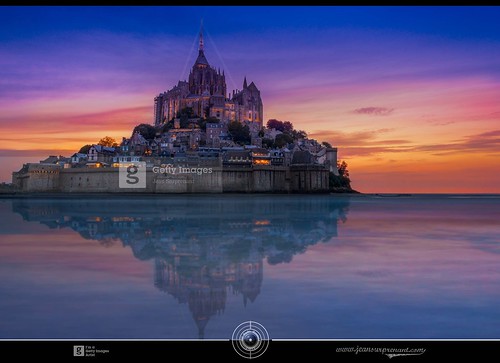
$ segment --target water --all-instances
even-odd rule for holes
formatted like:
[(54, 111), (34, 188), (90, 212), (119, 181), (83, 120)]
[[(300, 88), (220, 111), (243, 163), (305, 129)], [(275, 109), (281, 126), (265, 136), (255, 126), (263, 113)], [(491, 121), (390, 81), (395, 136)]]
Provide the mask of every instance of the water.
[(68, 198), (0, 199), (0, 339), (228, 339), (240, 323), (250, 320), (261, 323), (273, 339), (499, 339), (500, 333), (500, 196), (426, 196), (242, 195), (218, 195), (212, 196), (177, 195), (156, 197)]

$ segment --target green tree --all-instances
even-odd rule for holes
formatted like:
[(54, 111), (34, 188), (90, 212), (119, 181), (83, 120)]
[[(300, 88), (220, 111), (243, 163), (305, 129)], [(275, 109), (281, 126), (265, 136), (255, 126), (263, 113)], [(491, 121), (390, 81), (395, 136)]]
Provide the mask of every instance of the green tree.
[(284, 122), (274, 119), (269, 119), (266, 125), (268, 129), (273, 129), (273, 128), (279, 131), (283, 132), (285, 131), (285, 127)]
[(351, 181), (349, 177), (348, 164), (344, 161), (337, 163), (338, 175), (336, 175), (332, 172), (329, 173), (329, 186), (331, 190), (339, 192), (356, 192), (351, 187)]
[(328, 148), (332, 148), (332, 145), (328, 142), (324, 141), (323, 140), (322, 145)]
[(286, 133), (282, 133), (282, 134), (277, 135), (275, 139), (274, 146), (278, 148), (281, 148), (293, 142), (293, 137)]
[(99, 140), (98, 145), (109, 147), (117, 147), (119, 146), (114, 138), (107, 136), (106, 136)]
[(159, 132), (162, 134), (167, 132), (174, 127), (174, 123), (173, 119), (165, 123), (159, 128)]
[(194, 112), (192, 107), (186, 107), (178, 111), (176, 116), (180, 119), (180, 127), (183, 128), (188, 128), (189, 126), (189, 120), (193, 118), (194, 118)]
[(82, 146), (78, 152), (78, 153), (87, 154), (89, 150), (92, 145), (88, 144), (87, 144), (83, 146)]
[(349, 178), (345, 176), (340, 175), (336, 175), (332, 172), (330, 172), (329, 175), (329, 187), (331, 190), (343, 192), (354, 192), (354, 190), (352, 189), (350, 184), (351, 182)]
[(290, 134), (294, 140), (302, 139), (307, 138), (307, 134), (305, 131), (301, 130), (293, 130), (293, 129), (287, 134)]
[(344, 161), (340, 162), (337, 162), (337, 166), (338, 172), (340, 176), (345, 176), (343, 177), (349, 178), (349, 174), (348, 167), (347, 163)]
[(280, 131), (283, 131), (285, 133), (293, 133), (291, 132), (295, 129), (294, 128), (292, 123), (288, 121), (284, 121), (283, 124), (283, 130)]
[(291, 133), (294, 128), (292, 123), (288, 121), (281, 121), (274, 119), (269, 119), (266, 125), (268, 129), (273, 129), (273, 128), (279, 131), (286, 133)]
[(262, 147), (265, 148), (269, 149), (273, 147), (274, 145), (274, 141), (271, 139), (267, 138), (263, 138), (262, 141)]
[[(300, 139), (305, 138), (307, 137), (307, 133), (305, 131), (301, 130), (295, 130), (292, 123), (289, 121), (281, 121), (274, 119), (269, 119), (266, 125), (268, 129), (275, 129), (282, 132), (284, 134), (285, 134), (289, 135), (292, 139), (293, 140), (291, 141)], [(279, 142), (282, 143), (282, 141)]]
[(242, 145), (249, 144), (251, 140), (250, 131), (248, 126), (241, 123), (237, 121), (231, 121), (228, 126), (228, 130), (231, 135), (234, 142), (239, 144)]
[(138, 132), (147, 140), (152, 140), (155, 138), (156, 134), (156, 128), (150, 124), (142, 123), (138, 125), (133, 129), (133, 133)]

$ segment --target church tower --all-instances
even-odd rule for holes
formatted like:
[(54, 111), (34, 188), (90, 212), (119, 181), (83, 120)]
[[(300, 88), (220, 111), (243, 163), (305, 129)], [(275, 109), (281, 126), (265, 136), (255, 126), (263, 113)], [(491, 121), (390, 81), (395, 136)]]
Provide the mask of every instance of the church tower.
[(189, 76), (189, 90), (192, 95), (213, 96), (226, 96), (226, 88), (225, 75), (216, 70), (215, 68), (211, 67), (204, 53), (203, 26), (200, 27), (198, 56), (193, 66)]
[(154, 100), (154, 122), (156, 126), (160, 126), (174, 119), (180, 110), (188, 107), (192, 109), (194, 117), (203, 118), (214, 117), (225, 123), (233, 121), (238, 121), (249, 125), (253, 133), (257, 134), (262, 127), (263, 121), (263, 105), (259, 90), (252, 81), (249, 85), (245, 76), (242, 90), (233, 90), (232, 95), (228, 95), (224, 71), (215, 68), (210, 65), (205, 54), (203, 24), (200, 25), (198, 55), (190, 71), (187, 81), (179, 81), (177, 85), (165, 92), (159, 94)]

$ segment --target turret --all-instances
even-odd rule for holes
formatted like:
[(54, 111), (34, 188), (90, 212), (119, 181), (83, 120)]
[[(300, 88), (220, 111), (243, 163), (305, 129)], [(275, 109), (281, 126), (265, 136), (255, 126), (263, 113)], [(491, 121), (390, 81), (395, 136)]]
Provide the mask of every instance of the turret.
[(332, 148), (327, 148), (326, 151), (326, 159), (329, 165), (329, 171), (338, 176), (337, 161), (337, 150), (339, 150), (336, 147)]

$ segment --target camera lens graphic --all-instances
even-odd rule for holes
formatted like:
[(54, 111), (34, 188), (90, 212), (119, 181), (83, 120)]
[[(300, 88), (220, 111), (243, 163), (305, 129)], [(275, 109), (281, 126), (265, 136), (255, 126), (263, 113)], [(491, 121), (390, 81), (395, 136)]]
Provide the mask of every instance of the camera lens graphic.
[(238, 326), (233, 332), (232, 339), (232, 345), (236, 352), (241, 356), (248, 359), (256, 358), (262, 355), (267, 350), (269, 343), (269, 336), (267, 331), (260, 323), (253, 321), (246, 321)]
[(257, 334), (253, 331), (248, 331), (243, 334), (242, 339), (242, 343), (247, 349), (252, 350), (256, 348), (254, 347), (257, 347), (259, 343), (259, 338)]

